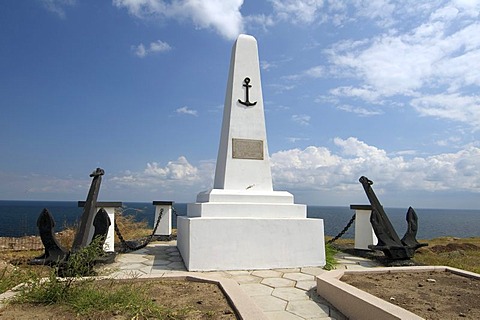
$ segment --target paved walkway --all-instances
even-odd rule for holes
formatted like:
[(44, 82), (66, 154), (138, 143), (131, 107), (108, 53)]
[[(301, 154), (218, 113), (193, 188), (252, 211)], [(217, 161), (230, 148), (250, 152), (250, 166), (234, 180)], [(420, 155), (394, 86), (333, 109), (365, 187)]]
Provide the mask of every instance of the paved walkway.
[[(319, 267), (264, 270), (233, 271), (187, 272), (176, 246), (176, 241), (168, 242), (155, 242), (140, 250), (130, 253), (119, 255), (114, 264), (108, 267), (115, 271), (110, 275), (119, 278), (138, 276), (152, 276), (159, 277), (169, 275), (187, 276), (204, 275), (217, 278), (224, 278), (234, 280), (240, 287), (263, 312), (267, 319), (284, 320), (321, 319), (333, 319), (342, 320), (347, 319), (336, 310), (326, 301), (316, 294), (316, 276), (326, 271)], [(356, 269), (374, 267), (375, 263), (369, 260), (340, 253), (337, 257), (339, 264), (336, 268)]]

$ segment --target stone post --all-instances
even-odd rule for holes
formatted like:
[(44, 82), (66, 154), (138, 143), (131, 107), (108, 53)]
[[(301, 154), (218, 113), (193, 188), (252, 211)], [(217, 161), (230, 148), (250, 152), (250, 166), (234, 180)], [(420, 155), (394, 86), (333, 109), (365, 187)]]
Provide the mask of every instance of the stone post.
[(372, 208), (371, 205), (350, 205), (350, 209), (355, 210), (355, 216), (356, 214), (355, 223), (355, 241), (354, 248), (362, 250), (372, 250), (367, 246), (372, 245), (376, 245), (378, 241), (370, 222), (370, 217)]
[[(110, 220), (110, 224), (107, 235), (104, 245), (104, 252), (114, 252), (114, 237), (115, 233), (114, 226), (114, 216), (115, 208), (122, 207), (122, 202), (96, 202), (95, 212), (98, 212), (102, 207), (106, 211)], [(90, 243), (92, 240), (94, 229), (92, 226), (88, 238)], [(78, 207), (85, 207), (85, 201), (78, 201)]]
[(154, 228), (159, 216), (162, 209), (163, 209), (163, 214), (157, 229), (154, 235), (159, 235), (170, 236), (172, 233), (172, 206), (174, 202), (170, 201), (153, 201), (153, 205), (155, 206), (155, 213)]

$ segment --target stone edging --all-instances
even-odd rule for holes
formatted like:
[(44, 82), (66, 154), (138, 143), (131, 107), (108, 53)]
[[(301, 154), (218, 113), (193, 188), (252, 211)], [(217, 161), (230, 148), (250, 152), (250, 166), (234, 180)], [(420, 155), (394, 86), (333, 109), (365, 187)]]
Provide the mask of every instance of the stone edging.
[(480, 275), (472, 272), (465, 271), (460, 269), (443, 266), (416, 266), (414, 267), (387, 267), (358, 270), (336, 270), (323, 273), (317, 277), (317, 293), (335, 306), (341, 313), (350, 318), (359, 320), (380, 319), (388, 320), (392, 319), (405, 319), (418, 320), (423, 318), (409, 311), (381, 299), (346, 283), (339, 280), (343, 275), (352, 274), (365, 274), (384, 273), (407, 272), (427, 272), (431, 271), (438, 272), (449, 272), (466, 277), (480, 279)]
[[(267, 319), (262, 311), (239, 286), (238, 283), (231, 279), (201, 275), (192, 276), (192, 273), (182, 272), (167, 274), (160, 274), (157, 276), (148, 275), (136, 277), (120, 278), (113, 278), (106, 276), (95, 277), (98, 279), (114, 279), (119, 280), (140, 279), (144, 280), (151, 279), (182, 280), (204, 282), (213, 283), (218, 285), (231, 305), (238, 317), (243, 320), (254, 319), (263, 320)], [(0, 309), (5, 308), (5, 302), (15, 296), (19, 290), (15, 290), (24, 284), (21, 284), (12, 289), (0, 294)]]

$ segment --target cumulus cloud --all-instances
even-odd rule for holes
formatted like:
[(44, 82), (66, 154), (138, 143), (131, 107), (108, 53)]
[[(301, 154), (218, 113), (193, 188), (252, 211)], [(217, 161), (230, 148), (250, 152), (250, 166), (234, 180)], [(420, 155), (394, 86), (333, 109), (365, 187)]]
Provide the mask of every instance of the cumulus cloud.
[(65, 7), (71, 7), (75, 5), (77, 1), (75, 0), (41, 0), (42, 5), (49, 11), (55, 14), (59, 17), (63, 19), (67, 18), (66, 17)]
[(169, 161), (164, 165), (157, 162), (151, 162), (146, 164), (146, 168), (140, 172), (128, 172), (116, 174), (111, 178), (108, 179), (111, 189), (117, 193), (126, 193), (131, 196), (134, 200), (138, 201), (139, 197), (143, 199), (150, 197), (157, 197), (161, 196), (178, 201), (190, 202), (194, 200), (197, 193), (202, 190), (210, 188), (213, 183), (215, 161), (202, 161), (196, 165), (191, 164), (184, 156), (180, 156), (175, 160)]
[(240, 12), (243, 0), (205, 0), (201, 1), (195, 0), (182, 0), (167, 2), (160, 0), (114, 0), (113, 4), (120, 8), (126, 8), (130, 14), (142, 19), (173, 19), (181, 21), (187, 20), (192, 22), (197, 28), (204, 29), (212, 29), (222, 36), (227, 39), (234, 39), (243, 31), (243, 18)]
[[(270, 158), (275, 190), (287, 190), (293, 193), (307, 191), (313, 194), (341, 194), (344, 202), (336, 204), (348, 205), (352, 199), (363, 198), (363, 193), (357, 179), (364, 175), (374, 180), (377, 194), (394, 198), (400, 193), (407, 191), (428, 194), (439, 192), (448, 192), (479, 195), (480, 191), (480, 147), (470, 145), (456, 152), (431, 155), (422, 157), (413, 150), (395, 152), (391, 153), (353, 137), (344, 139), (336, 137), (331, 148), (323, 146), (310, 146), (303, 149), (296, 148), (274, 152)], [(181, 156), (164, 164), (157, 162), (149, 162), (141, 172), (128, 171), (105, 176), (102, 185), (103, 196), (133, 201), (157, 199), (161, 197), (178, 201), (193, 201), (198, 192), (212, 187), (215, 165), (215, 160), (202, 161), (196, 164), (190, 163), (185, 156)], [(27, 199), (55, 199), (60, 189), (65, 198), (74, 200), (83, 198), (91, 180), (87, 179), (52, 177), (30, 174), (19, 176), (0, 171), (0, 177), (10, 180), (9, 187), (1, 191), (7, 196), (24, 189)], [(460, 201), (455, 206), (462, 207)], [(315, 204), (315, 198), (310, 200)]]
[(167, 43), (160, 40), (156, 40), (158, 41), (152, 42), (150, 43), (148, 47), (147, 47), (142, 43), (136, 46), (132, 46), (131, 48), (135, 55), (141, 58), (143, 58), (148, 55), (156, 53), (160, 53), (169, 51), (173, 48)]
[[(430, 194), (437, 192), (447, 192), (471, 194), (480, 194), (480, 148), (470, 145), (456, 152), (422, 156), (417, 155), (415, 150), (389, 152), (353, 137), (344, 139), (336, 137), (331, 148), (323, 146), (310, 146), (303, 149), (296, 148), (274, 152), (270, 158), (275, 190), (288, 190), (294, 193), (306, 191), (321, 194), (329, 194), (334, 193), (343, 195), (345, 203), (342, 205), (348, 205), (350, 200), (364, 195), (358, 180), (360, 176), (364, 175), (374, 180), (377, 194), (388, 195), (394, 199), (400, 192), (419, 192)], [(212, 188), (215, 160), (205, 161), (195, 165), (189, 162), (183, 155), (176, 160), (170, 161), (163, 165), (157, 162), (149, 162), (142, 172), (129, 172), (117, 175), (109, 180), (110, 186), (114, 188), (142, 191), (157, 190), (168, 192), (177, 199), (188, 193), (191, 199), (200, 191)], [(461, 205), (460, 199), (457, 205)]]
[[(351, 105), (348, 99), (359, 99), (369, 103), (388, 105), (400, 96), (411, 105), (420, 115), (429, 116), (461, 122), (479, 130), (478, 111), (478, 98), (475, 94), (480, 86), (480, 73), (471, 65), (475, 61), (480, 61), (480, 23), (478, 19), (480, 3), (459, 1), (443, 2), (421, 2), (407, 6), (385, 1), (357, 1), (354, 17), (368, 17), (364, 12), (369, 12), (370, 18), (377, 19), (381, 15), (385, 32), (371, 38), (343, 40), (333, 44), (324, 51), (329, 58), (328, 75), (357, 84), (342, 85), (329, 91), (336, 98), (339, 106)], [(346, 111), (359, 110), (355, 108), (342, 107)], [(383, 13), (375, 8), (385, 8)], [(386, 5), (377, 6), (380, 2)]]
[(180, 156), (176, 161), (169, 161), (165, 167), (161, 167), (157, 162), (147, 163), (147, 167), (144, 172), (146, 176), (155, 177), (164, 179), (173, 180), (195, 181), (198, 177), (198, 169), (191, 165), (184, 156)]
[(333, 189), (349, 191), (358, 190), (358, 178), (363, 175), (370, 177), (384, 187), (392, 192), (396, 190), (418, 190), (430, 192), (446, 190), (480, 193), (480, 148), (472, 146), (466, 148), (455, 153), (448, 153), (422, 157), (414, 156), (414, 152), (400, 153), (390, 157), (386, 151), (370, 145), (353, 137), (345, 139), (335, 138), (334, 143), (337, 148), (337, 152), (321, 147), (310, 146), (303, 150), (295, 149), (275, 153), (271, 155), (272, 173), (277, 187), (293, 190), (305, 189), (316, 190), (328, 190)]
[(198, 116), (198, 114), (197, 110), (189, 109), (190, 108), (186, 107), (187, 106), (176, 109), (176, 113), (179, 114), (183, 114), (195, 116)]

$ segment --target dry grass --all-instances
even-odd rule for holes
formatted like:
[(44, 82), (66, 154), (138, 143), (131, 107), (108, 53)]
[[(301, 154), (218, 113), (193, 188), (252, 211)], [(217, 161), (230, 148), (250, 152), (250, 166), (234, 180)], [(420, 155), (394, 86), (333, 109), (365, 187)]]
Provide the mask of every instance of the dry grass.
[[(130, 215), (124, 214), (121, 209), (115, 212), (115, 221), (121, 233), (125, 240), (133, 239), (137, 239), (145, 237), (151, 234), (152, 230), (153, 229), (148, 226), (148, 222), (145, 220), (139, 221), (135, 221), (134, 216)], [(115, 243), (121, 242), (120, 241), (115, 233)]]
[[(34, 258), (43, 254), (44, 250), (39, 250), (38, 242), (42, 243), (37, 235), (35, 241), (28, 241), (10, 250), (6, 249), (0, 250), (0, 293), (11, 288), (16, 285), (27, 280), (30, 276), (47, 276), (51, 268), (44, 266), (34, 266), (28, 265), (28, 262)], [(123, 235), (126, 240), (142, 238), (150, 234), (153, 231), (148, 227), (148, 223), (144, 221), (137, 222), (132, 215), (124, 215), (121, 211), (116, 213), (115, 218), (118, 225)], [(58, 240), (62, 246), (68, 250), (71, 248), (76, 232), (76, 226), (65, 226), (64, 229), (56, 234)], [(116, 246), (121, 242), (115, 234), (115, 238)], [(30, 249), (27, 245), (31, 245)], [(39, 247), (43, 248), (43, 244)]]
[(438, 238), (427, 241), (429, 245), (418, 250), (414, 258), (415, 262), (427, 265), (442, 265), (449, 266), (477, 273), (480, 273), (480, 237), (470, 238), (462, 238), (444, 237), (442, 238)]

